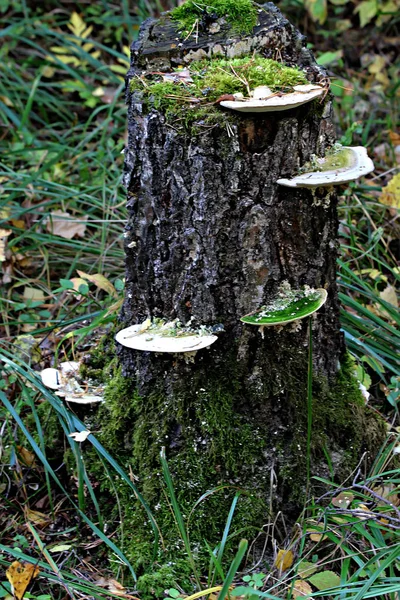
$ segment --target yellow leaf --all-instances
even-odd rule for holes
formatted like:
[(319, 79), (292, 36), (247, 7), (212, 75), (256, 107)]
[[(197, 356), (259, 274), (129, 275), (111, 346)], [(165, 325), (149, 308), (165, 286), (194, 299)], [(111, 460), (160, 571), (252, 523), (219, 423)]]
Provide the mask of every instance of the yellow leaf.
[(44, 303), (45, 296), (43, 291), (36, 288), (26, 287), (24, 288), (23, 297), (24, 301), (39, 302)]
[(38, 527), (47, 525), (50, 521), (50, 519), (43, 513), (29, 509), (29, 508), (25, 507), (24, 510), (25, 518), (29, 521), (31, 522)]
[(12, 592), (15, 600), (22, 600), (27, 589), (32, 580), (39, 574), (39, 568), (33, 564), (29, 563), (21, 563), (15, 560), (6, 571), (6, 576), (12, 587)]
[(81, 285), (83, 285), (87, 286), (87, 282), (85, 279), (81, 278), (71, 278), (70, 280), (73, 284), (74, 288), (73, 289), (77, 292), (79, 292), (79, 289)]
[(390, 285), (389, 285), (381, 292), (380, 293), (380, 298), (396, 307), (398, 307), (398, 300), (396, 291), (394, 287)]
[(325, 538), (327, 536), (325, 536), (321, 533), (319, 531), (313, 530), (309, 530), (308, 532), (310, 535), (310, 540), (315, 542), (319, 542)]
[(115, 297), (118, 297), (117, 291), (111, 282), (107, 278), (100, 274), (95, 274), (93, 275), (85, 273), (81, 271), (76, 270), (80, 277), (89, 281), (95, 285), (100, 289)]
[(385, 187), (383, 187), (381, 195), (379, 199), (381, 203), (391, 207), (400, 208), (400, 173), (399, 173), (393, 177)]
[(371, 74), (375, 74), (379, 73), (385, 68), (386, 62), (385, 58), (384, 57), (380, 55), (376, 55), (374, 58), (373, 62), (368, 66), (368, 70)]
[(281, 571), (285, 571), (292, 566), (294, 561), (294, 557), (293, 553), (289, 550), (279, 549), (277, 556), (273, 565)]
[(81, 34), (85, 31), (86, 27), (85, 23), (78, 13), (74, 11), (71, 15), (70, 19), (70, 23), (68, 24), (68, 28), (78, 37), (83, 37)]
[(305, 581), (301, 580), (296, 580), (294, 584), (293, 592), (293, 597), (294, 599), (301, 598), (307, 596), (312, 593), (312, 589), (310, 585)]
[(36, 458), (34, 454), (22, 446), (17, 446), (18, 453), (19, 457), (25, 465), (29, 467), (33, 467), (37, 465), (35, 465), (35, 460)]
[(42, 75), (47, 78), (53, 78), (55, 73), (55, 68), (48, 65), (42, 69)]

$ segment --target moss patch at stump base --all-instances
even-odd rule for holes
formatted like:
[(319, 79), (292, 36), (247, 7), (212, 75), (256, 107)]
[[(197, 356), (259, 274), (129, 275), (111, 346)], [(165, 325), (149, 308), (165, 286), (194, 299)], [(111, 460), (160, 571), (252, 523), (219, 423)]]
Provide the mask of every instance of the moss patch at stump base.
[[(206, 567), (209, 559), (204, 540), (213, 548), (221, 538), (233, 497), (237, 490), (241, 491), (230, 532), (241, 531), (240, 536), (254, 539), (261, 527), (274, 516), (267, 513), (270, 502), (270, 472), (273, 467), (278, 477), (278, 487), (273, 492), (272, 504), (294, 520), (305, 499), (306, 475), (307, 389), (300, 381), (306, 381), (306, 370), (298, 371), (299, 365), (294, 366), (296, 373), (288, 373), (284, 414), (273, 417), (274, 398), (262, 397), (270, 385), (257, 397), (234, 376), (234, 362), (227, 359), (226, 366), (203, 379), (200, 375), (191, 380), (189, 389), (182, 384), (176, 388), (174, 394), (166, 394), (160, 386), (144, 399), (138, 394), (135, 381), (123, 377), (120, 369), (115, 369), (106, 389), (106, 403), (98, 410), (99, 439), (125, 470), (135, 477), (135, 483), (150, 505), (163, 537), (163, 548), (159, 549), (158, 562), (162, 564), (179, 559), (185, 560), (186, 553), (172, 514), (159, 458), (161, 448), (165, 446), (179, 505), (189, 530), (194, 556), (201, 567)], [(314, 377), (312, 453), (312, 475), (330, 476), (324, 453), (332, 455), (338, 483), (353, 469), (363, 451), (377, 448), (384, 437), (384, 428), (374, 415), (367, 413), (350, 361), (346, 357), (334, 382)], [(100, 484), (103, 495), (103, 508), (111, 519), (120, 519), (113, 496), (115, 486), (122, 512), (124, 534), (123, 551), (139, 572), (151, 563), (153, 548), (152, 532), (143, 510), (129, 488), (117, 477), (112, 486), (93, 454), (87, 462), (89, 470)], [(227, 558), (231, 557), (238, 543), (235, 537), (227, 551)], [(279, 418), (286, 422), (286, 428), (276, 426)], [(206, 496), (193, 508), (196, 502), (209, 490), (214, 491)]]

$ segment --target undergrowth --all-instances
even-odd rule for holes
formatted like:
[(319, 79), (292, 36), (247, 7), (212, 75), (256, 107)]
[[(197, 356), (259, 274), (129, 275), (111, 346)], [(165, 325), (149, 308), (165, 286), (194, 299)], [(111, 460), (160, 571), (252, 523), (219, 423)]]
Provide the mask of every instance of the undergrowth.
[[(113, 523), (104, 522), (104, 509), (97, 500), (99, 482), (89, 476), (80, 445), (69, 435), (84, 430), (92, 415), (67, 406), (41, 383), (37, 372), (64, 359), (91, 353), (98, 339), (115, 322), (121, 300), (124, 273), (123, 226), (126, 219), (125, 196), (121, 183), (126, 114), (123, 96), (123, 78), (129, 66), (128, 47), (149, 9), (155, 17), (167, 4), (140, 1), (135, 15), (127, 3), (54, 3), (50, 6), (6, 1), (0, 4), (4, 27), (0, 34), (0, 119), (2, 124), (0, 174), (0, 260), (2, 269), (0, 398), (2, 402), (0, 455), (2, 536), (0, 564), (7, 570), (13, 560), (38, 565), (40, 574), (24, 597), (44, 598), (125, 596), (130, 590), (115, 587), (114, 577), (133, 586), (137, 576), (114, 536)], [(293, 531), (288, 528), (281, 514), (270, 520), (250, 548), (231, 527), (238, 499), (234, 494), (219, 545), (210, 549), (209, 573), (200, 581), (203, 596), (208, 586), (223, 598), (233, 582), (249, 584), (234, 591), (244, 597), (291, 598), (298, 587), (313, 597), (357, 599), (381, 597), (394, 600), (399, 592), (398, 530), (399, 444), (398, 423), (400, 352), (397, 300), (398, 270), (398, 198), (383, 202), (386, 186), (397, 169), (398, 67), (392, 60), (391, 40), (396, 34), (396, 20), (379, 25), (379, 48), (370, 29), (358, 30), (360, 63), (353, 67), (354, 45), (338, 38), (352, 26), (343, 1), (340, 8), (330, 6), (329, 24), (337, 25), (336, 10), (341, 10), (340, 26), (326, 29), (308, 20), (313, 42), (325, 51), (319, 58), (335, 78), (336, 120), (345, 145), (364, 144), (376, 161), (377, 173), (365, 182), (354, 184), (341, 196), (339, 281), (342, 325), (357, 375), (371, 396), (370, 407), (387, 418), (388, 438), (368, 473), (362, 462), (347, 482), (323, 481), (331, 489), (324, 497), (310, 500)], [(182, 35), (210, 25), (229, 10), (237, 32), (249, 31), (256, 23), (255, 5), (246, 1), (195, 2), (189, 0), (174, 13)], [(141, 498), (136, 475), (117, 463), (92, 432), (86, 441), (104, 466), (103, 473), (114, 492), (113, 501), (120, 511), (117, 482), (121, 481), (131, 490), (148, 525), (151, 553), (159, 536), (155, 516)], [(198, 584), (192, 566), (173, 565), (168, 569), (155, 562), (140, 583), (143, 598), (191, 594)], [(209, 104), (228, 91), (248, 93), (248, 89), (222, 62), (211, 72), (204, 63), (194, 76), (195, 97)], [(165, 503), (172, 505), (171, 522), (176, 520), (182, 547), (187, 545), (188, 523), (173, 494), (174, 481), (168, 477), (168, 465), (159, 458), (169, 495)], [(153, 99), (169, 111), (168, 94), (193, 93), (188, 85), (150, 80)], [(257, 68), (245, 76), (248, 85), (272, 85)], [(228, 538), (238, 552), (231, 562), (223, 560)], [(1, 576), (1, 594), (12, 591), (5, 575)], [(210, 108), (194, 106), (200, 118), (207, 118)], [(377, 2), (371, 20), (382, 16)], [(49, 441), (61, 444), (58, 452), (48, 446)], [(325, 584), (313, 576), (325, 573)], [(211, 82), (210, 96), (201, 94)], [(299, 3), (289, 1), (297, 15)], [(136, 86), (147, 95), (143, 81)], [(99, 585), (97, 568), (105, 581)], [(245, 65), (232, 61), (239, 71)], [(327, 3), (307, 3), (315, 8)]]

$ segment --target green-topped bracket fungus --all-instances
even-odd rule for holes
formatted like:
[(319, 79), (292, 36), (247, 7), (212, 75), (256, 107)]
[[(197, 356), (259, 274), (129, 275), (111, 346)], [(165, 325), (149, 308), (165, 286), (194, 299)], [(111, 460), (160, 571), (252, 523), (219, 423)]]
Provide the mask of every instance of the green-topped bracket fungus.
[(303, 289), (299, 290), (293, 290), (283, 284), (274, 298), (269, 299), (268, 303), (257, 310), (250, 313), (240, 318), (243, 323), (250, 325), (257, 326), (264, 337), (264, 327), (272, 327), (283, 326), (303, 319), (311, 315), (320, 309), (325, 304), (328, 295), (326, 289), (314, 289), (307, 286)]
[[(160, 464), (160, 448), (164, 448), (182, 515), (190, 515), (190, 538), (197, 561), (208, 565), (210, 556), (202, 553), (205, 538), (212, 549), (221, 539), (235, 492), (241, 490), (230, 529), (253, 537), (281, 509), (287, 522), (295, 520), (307, 497), (307, 459), (311, 467), (311, 493), (320, 493), (327, 478), (340, 482), (351, 472), (370, 443), (374, 448), (383, 431), (376, 417), (368, 414), (347, 356), (340, 327), (336, 277), (337, 243), (337, 199), (334, 192), (329, 205), (313, 203), (312, 190), (282, 187), (275, 182), (289, 177), (315, 156), (324, 156), (336, 141), (326, 71), (317, 64), (304, 38), (271, 2), (263, 5), (247, 0), (207, 0), (207, 4), (189, 0), (180, 8), (144, 22), (138, 40), (132, 45), (131, 64), (127, 79), (128, 129), (124, 177), (128, 197), (125, 233), (126, 283), (116, 354), (111, 348), (111, 362), (101, 368), (102, 356), (92, 351), (93, 368), (106, 381), (105, 401), (99, 409), (99, 440), (124, 468), (139, 478), (138, 488), (154, 513), (165, 544), (156, 561), (157, 565), (187, 559), (165, 496)], [(311, 448), (307, 450), (309, 349), (308, 327), (265, 327), (263, 339), (255, 327), (245, 326), (240, 317), (275, 298), (286, 281), (292, 290), (317, 290), (319, 310), (312, 322), (313, 432)], [(134, 566), (151, 563), (153, 534), (137, 500), (121, 480), (110, 483), (101, 463), (94, 474), (102, 491), (117, 486), (124, 525), (124, 551)], [(151, 324), (190, 323), (190, 334), (177, 340), (154, 329), (138, 330), (147, 318)], [(246, 104), (274, 101), (274, 112), (242, 112), (225, 108), (221, 102), (230, 101)], [(121, 519), (115, 503), (103, 503), (116, 511), (107, 520), (112, 531), (112, 518)], [(225, 330), (214, 343), (208, 344), (220, 322)], [(192, 356), (192, 342), (208, 346)], [(181, 343), (181, 355), (173, 345)], [(121, 533), (116, 526), (115, 542)], [(295, 95), (295, 104), (286, 104)]]
[(366, 147), (350, 147), (335, 145), (332, 150), (328, 151), (325, 157), (313, 157), (313, 160), (302, 168), (302, 173), (290, 179), (281, 178), (277, 180), (278, 185), (289, 187), (307, 188), (328, 187), (336, 185), (341, 185), (358, 179), (370, 173), (374, 170), (374, 165), (372, 160), (368, 156)]

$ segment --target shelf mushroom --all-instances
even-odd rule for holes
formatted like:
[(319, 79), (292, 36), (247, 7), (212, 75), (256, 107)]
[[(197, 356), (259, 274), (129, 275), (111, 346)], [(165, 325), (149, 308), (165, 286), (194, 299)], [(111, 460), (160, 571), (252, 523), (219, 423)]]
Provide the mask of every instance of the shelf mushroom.
[(155, 324), (148, 318), (144, 323), (131, 326), (120, 331), (115, 337), (116, 341), (122, 345), (129, 348), (141, 351), (146, 351), (162, 353), (185, 353), (194, 352), (208, 347), (218, 339), (216, 335), (212, 335), (207, 331), (194, 331), (176, 328), (177, 321), (166, 323), (159, 319)]
[(297, 85), (293, 87), (293, 92), (286, 93), (278, 92), (274, 92), (269, 88), (265, 86), (260, 86), (254, 89), (252, 98), (248, 99), (243, 98), (238, 98), (234, 100), (221, 101), (220, 106), (240, 112), (256, 113), (261, 112), (270, 112), (288, 110), (309, 102), (323, 95), (326, 89), (320, 85), (310, 84), (305, 85)]
[(240, 320), (245, 324), (258, 326), (263, 334), (264, 327), (275, 326), (281, 326), (304, 318), (311, 315), (320, 309), (327, 300), (327, 291), (321, 288), (315, 289), (306, 287), (304, 290), (294, 290), (282, 289), (278, 292), (277, 296), (266, 305), (255, 311), (244, 316)]
[(334, 185), (338, 185), (353, 181), (373, 171), (374, 167), (372, 160), (368, 157), (366, 148), (362, 147), (347, 147), (343, 146), (328, 153), (326, 157), (322, 158), (315, 158), (314, 165), (309, 168), (314, 169), (297, 176), (290, 179), (278, 179), (277, 183), (286, 187), (301, 188), (330, 187)]

